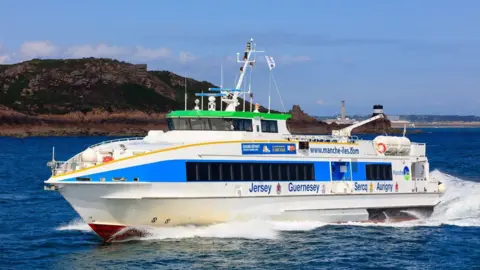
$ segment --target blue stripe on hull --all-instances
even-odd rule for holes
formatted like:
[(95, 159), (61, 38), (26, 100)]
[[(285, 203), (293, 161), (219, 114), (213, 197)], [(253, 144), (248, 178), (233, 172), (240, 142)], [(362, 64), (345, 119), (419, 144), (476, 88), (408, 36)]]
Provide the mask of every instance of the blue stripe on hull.
[(314, 163), (315, 181), (331, 182), (330, 171), (330, 162), (324, 161), (326, 162), (316, 162)]
[[(125, 178), (127, 182), (133, 182), (135, 177), (141, 182), (186, 182), (186, 162), (215, 162), (238, 163), (244, 162), (255, 163), (270, 163), (260, 160), (174, 160), (168, 160), (148, 164), (135, 166), (82, 176), (91, 178), (91, 181), (97, 182), (104, 177), (106, 182), (112, 182), (112, 178)], [(271, 163), (314, 163), (314, 181), (327, 182), (331, 181), (331, 162), (327, 161), (315, 162), (302, 161), (304, 162), (292, 161), (272, 161)], [(359, 181), (392, 181), (390, 180), (367, 180), (366, 175), (366, 165), (371, 164), (392, 164), (388, 162), (352, 162), (347, 169), (352, 172), (347, 174), (346, 180)], [(267, 182), (267, 180), (250, 180), (246, 182)], [(67, 182), (77, 182), (75, 178), (63, 180)], [(276, 182), (291, 181), (293, 180), (272, 180)], [(205, 180), (205, 182), (219, 182), (213, 181)]]

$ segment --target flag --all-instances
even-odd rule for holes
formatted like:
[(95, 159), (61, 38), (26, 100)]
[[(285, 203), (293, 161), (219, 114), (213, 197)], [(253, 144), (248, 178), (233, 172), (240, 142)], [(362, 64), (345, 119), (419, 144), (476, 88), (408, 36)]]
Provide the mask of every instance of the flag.
[(275, 62), (273, 58), (274, 57), (269, 56), (265, 56), (266, 58), (266, 60), (270, 70), (272, 70), (275, 66)]

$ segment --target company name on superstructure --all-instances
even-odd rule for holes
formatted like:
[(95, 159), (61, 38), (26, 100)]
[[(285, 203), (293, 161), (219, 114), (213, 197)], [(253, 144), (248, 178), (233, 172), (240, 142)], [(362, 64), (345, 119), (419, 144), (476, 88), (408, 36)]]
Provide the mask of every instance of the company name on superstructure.
[(352, 147), (338, 147), (334, 146), (336, 147), (325, 147), (319, 148), (311, 147), (310, 149), (310, 153), (323, 154), (339, 154), (352, 155), (356, 155), (360, 154), (360, 150), (358, 148)]

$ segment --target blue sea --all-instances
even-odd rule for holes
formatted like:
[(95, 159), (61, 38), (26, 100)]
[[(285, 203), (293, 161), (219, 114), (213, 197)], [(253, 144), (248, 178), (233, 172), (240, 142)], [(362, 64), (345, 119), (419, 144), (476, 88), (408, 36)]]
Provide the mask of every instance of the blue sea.
[(58, 193), (43, 190), (43, 181), (49, 178), (49, 169), (45, 163), (51, 159), (52, 146), (55, 146), (56, 160), (66, 159), (87, 146), (111, 138), (101, 137), (64, 137), (0, 138), (0, 269), (232, 269), (446, 269), (480, 269), (480, 129), (449, 129), (424, 129), (424, 133), (408, 135), (412, 141), (427, 143), (427, 151), (431, 164), (432, 174), (446, 182), (447, 192), (430, 219), (394, 224), (366, 224), (354, 223), (336, 225), (313, 222), (270, 222), (258, 220), (220, 224), (204, 227), (179, 227), (156, 230), (154, 235), (144, 239), (119, 243), (105, 244), (97, 237)]

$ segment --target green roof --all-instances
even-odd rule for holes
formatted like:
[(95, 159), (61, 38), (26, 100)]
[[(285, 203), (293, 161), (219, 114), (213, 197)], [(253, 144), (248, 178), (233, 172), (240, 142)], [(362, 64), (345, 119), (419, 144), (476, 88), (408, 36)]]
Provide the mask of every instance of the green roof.
[(276, 120), (286, 120), (292, 117), (290, 114), (266, 113), (243, 112), (239, 111), (216, 111), (189, 110), (185, 111), (173, 111), (167, 115), (168, 118), (177, 117), (186, 117), (190, 118), (194, 117), (217, 118), (248, 118), (253, 119), (251, 118), (259, 117), (263, 119)]

